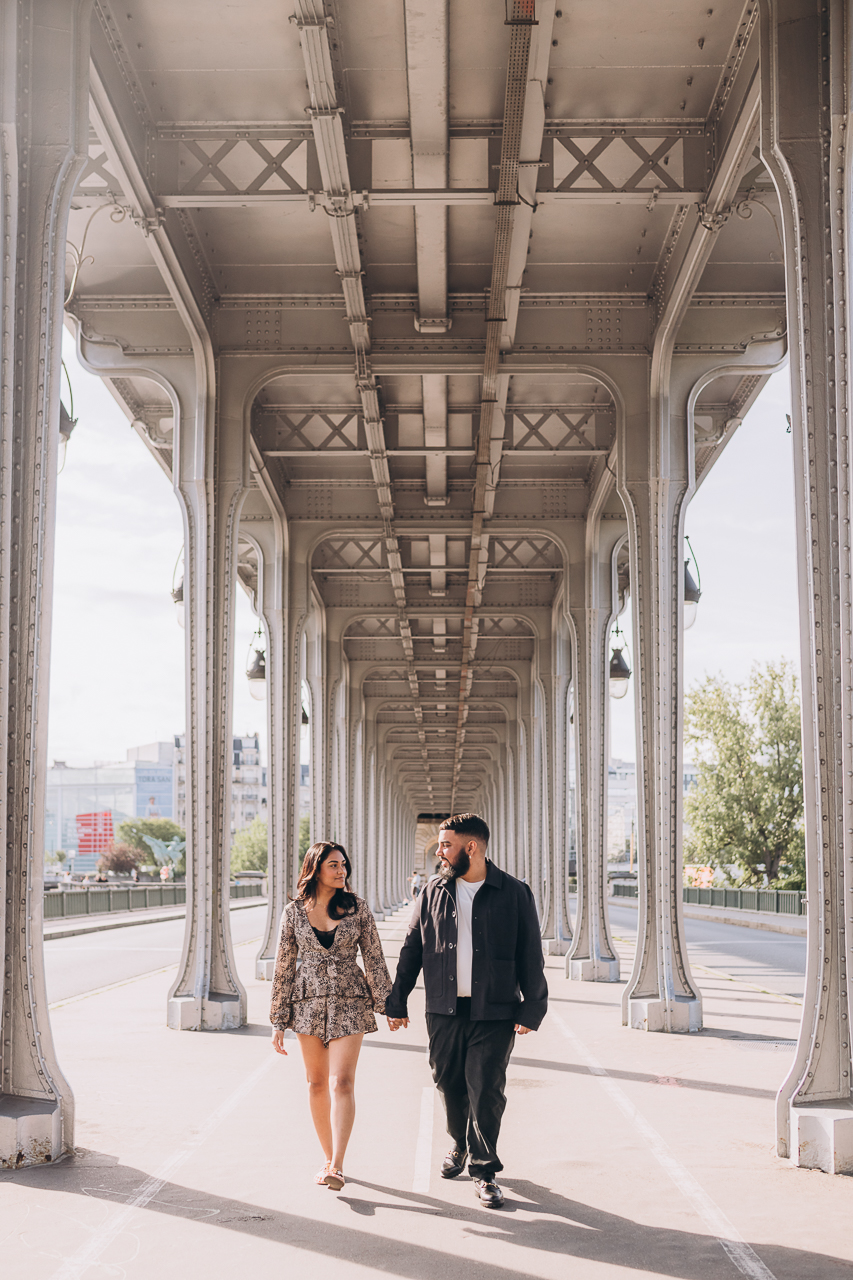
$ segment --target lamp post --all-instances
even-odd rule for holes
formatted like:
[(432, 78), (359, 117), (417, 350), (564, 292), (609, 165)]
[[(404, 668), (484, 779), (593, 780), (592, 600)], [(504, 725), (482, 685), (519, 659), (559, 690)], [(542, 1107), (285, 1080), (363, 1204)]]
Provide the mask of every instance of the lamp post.
[(611, 697), (615, 699), (622, 699), (627, 693), (629, 680), (631, 675), (631, 670), (623, 654), (623, 646), (613, 648), (609, 669), (609, 692)]
[(185, 628), (185, 609), (183, 587), (183, 576), (171, 591), (171, 595), (176, 608), (176, 616), (178, 624), (181, 628)]
[(60, 438), (58, 471), (61, 473), (64, 468), (68, 442), (77, 424), (77, 420), (74, 416), (73, 391), (67, 367), (63, 359), (61, 366), (67, 383), (69, 404), (70, 408), (66, 410), (64, 403), (60, 399), (60, 410), (59, 433)]
[(251, 696), (257, 700), (264, 700), (266, 695), (266, 677), (265, 654), (256, 648), (247, 668), (246, 674)]
[(246, 673), (251, 696), (258, 701), (264, 700), (266, 696), (266, 666), (262, 632), (260, 626), (250, 645), (253, 651), (247, 665)]
[(683, 624), (685, 630), (690, 629), (696, 621), (699, 600), (701, 596), (701, 590), (694, 579), (690, 571), (688, 559), (684, 566), (684, 601)]
[(182, 564), (183, 554), (183, 547), (177, 557), (173, 571), (171, 597), (176, 607), (176, 619), (180, 628), (185, 629), (184, 573)]

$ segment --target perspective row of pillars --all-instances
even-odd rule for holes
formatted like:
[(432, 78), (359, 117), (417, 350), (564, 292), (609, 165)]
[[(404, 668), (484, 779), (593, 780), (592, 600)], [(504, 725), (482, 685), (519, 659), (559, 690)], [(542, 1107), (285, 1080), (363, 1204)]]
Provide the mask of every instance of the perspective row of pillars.
[[(851, 597), (848, 265), (851, 73), (847, 56), (849, 17), (841, 6), (764, 0), (761, 7), (761, 155), (776, 183), (783, 214), (792, 379), (801, 618), (809, 945), (803, 1025), (794, 1064), (778, 1098), (778, 1152), (835, 1171), (853, 1169), (849, 896), (853, 891), (853, 601)], [(0, 1027), (0, 1161), (5, 1167), (55, 1159), (73, 1143), (73, 1096), (55, 1058), (47, 1010), (42, 953), (43, 824), (65, 232), (71, 196), (88, 151), (87, 77), (91, 4), (22, 0), (3, 9), (0, 202), (3, 224), (0, 438), (0, 724), (3, 993)], [(640, 806), (640, 937), (625, 997), (627, 1022), (655, 1031), (697, 1027), (701, 1008), (682, 947), (679, 838), (680, 548), (691, 470), (683, 394), (674, 395), (674, 340), (661, 342), (643, 376), (643, 395), (622, 396), (617, 482), (627, 516), (633, 596)], [(179, 437), (177, 486), (185, 516), (188, 606), (188, 798), (191, 865), (186, 942), (170, 1002), (170, 1023), (179, 1027), (225, 1026), (243, 1019), (246, 1000), (235, 971), (227, 914), (231, 630), (239, 517), (248, 487), (242, 396), (230, 395), (212, 350), (196, 340), (189, 374), (173, 376)], [(405, 896), (403, 850), (414, 847), (414, 828), (365, 724), (360, 744), (352, 742), (353, 708), (339, 705), (325, 680), (320, 814), (330, 833), (366, 853), (359, 871), (367, 898), (380, 912)], [(603, 626), (595, 556), (586, 556), (583, 604), (571, 601), (577, 663), (578, 772), (585, 780), (577, 820), (587, 858), (570, 969), (578, 977), (611, 978), (613, 957), (602, 906), (605, 886), (594, 858), (604, 820), (599, 785), (604, 747), (599, 680)], [(274, 819), (288, 852), (276, 860), (270, 921), (283, 904), (293, 876), (299, 633), (311, 611), (296, 607), (305, 583), (287, 588), (278, 606), (287, 617), (270, 637), (279, 659), (277, 694), (269, 698), (271, 762), (280, 778)], [(543, 931), (560, 951), (567, 933), (556, 839), (557, 750), (539, 777), (530, 866), (542, 885)], [(541, 716), (553, 715), (560, 701), (545, 681)], [(351, 773), (362, 781), (343, 798), (333, 782)]]

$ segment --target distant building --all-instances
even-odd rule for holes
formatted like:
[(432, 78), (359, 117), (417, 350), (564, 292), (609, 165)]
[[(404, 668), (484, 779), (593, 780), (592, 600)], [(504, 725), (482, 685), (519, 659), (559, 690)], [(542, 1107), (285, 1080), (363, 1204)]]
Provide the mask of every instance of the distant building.
[(173, 743), (155, 743), (128, 749), (126, 762), (107, 763), (101, 762), (86, 768), (69, 767), (64, 761), (55, 761), (47, 776), (45, 827), (45, 853), (53, 853), (60, 849), (74, 856), (74, 872), (86, 874), (94, 872), (100, 853), (110, 844), (115, 827), (132, 817), (173, 817)]
[[(635, 833), (634, 844), (636, 858), (637, 806), (636, 766), (634, 762), (613, 759), (609, 767), (608, 790), (607, 855), (610, 861), (622, 861), (629, 856), (632, 827)], [(698, 774), (697, 766), (691, 763), (683, 763), (683, 795), (696, 785)]]
[[(267, 768), (261, 765), (259, 735), (233, 737), (232, 772), (231, 832), (233, 834), (247, 826), (259, 816), (266, 819), (267, 807)], [(176, 816), (175, 820), (181, 827), (186, 828), (186, 737), (182, 734), (174, 737), (174, 784), (173, 807)]]
[(303, 762), (300, 766), (300, 780), (298, 810), (300, 818), (311, 813), (311, 806), (310, 766)]

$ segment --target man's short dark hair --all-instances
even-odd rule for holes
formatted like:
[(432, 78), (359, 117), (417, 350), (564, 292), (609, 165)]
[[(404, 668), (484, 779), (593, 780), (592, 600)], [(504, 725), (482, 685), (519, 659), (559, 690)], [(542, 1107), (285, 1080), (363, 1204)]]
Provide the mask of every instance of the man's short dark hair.
[(479, 815), (472, 813), (453, 815), (440, 823), (440, 829), (445, 829), (464, 836), (472, 836), (480, 840), (488, 846), (490, 838), (490, 831), (486, 822)]

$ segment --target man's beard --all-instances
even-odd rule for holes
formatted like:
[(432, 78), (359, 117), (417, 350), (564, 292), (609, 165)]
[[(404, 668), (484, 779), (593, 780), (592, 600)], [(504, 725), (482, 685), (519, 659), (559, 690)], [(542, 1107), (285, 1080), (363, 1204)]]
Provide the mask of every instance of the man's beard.
[(464, 877), (470, 868), (471, 864), (470, 857), (465, 850), (462, 850), (457, 857), (455, 864), (443, 863), (440, 870), (439, 875), (447, 881), (453, 880), (460, 877)]

